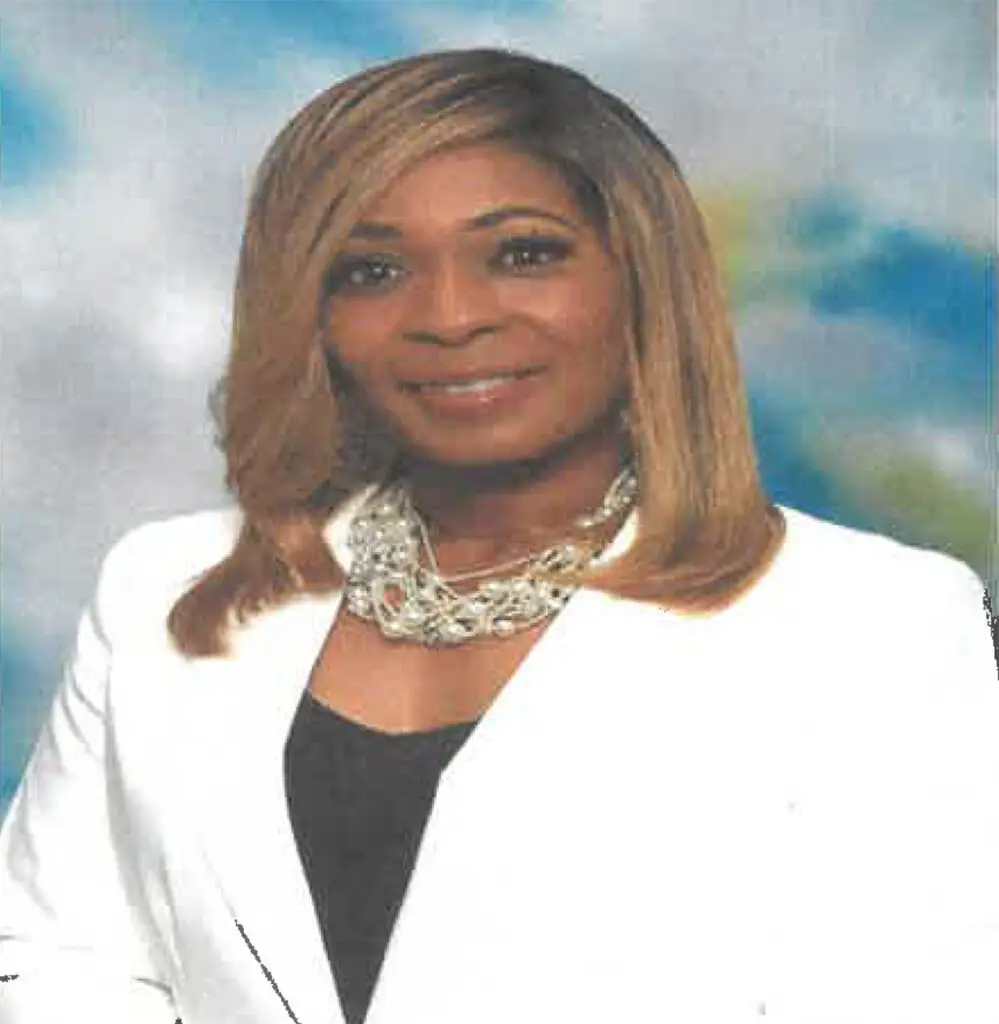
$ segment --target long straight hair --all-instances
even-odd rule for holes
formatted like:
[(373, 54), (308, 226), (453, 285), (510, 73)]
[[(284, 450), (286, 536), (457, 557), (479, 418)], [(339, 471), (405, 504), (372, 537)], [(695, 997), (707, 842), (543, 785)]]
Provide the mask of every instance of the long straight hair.
[(426, 156), (457, 145), (494, 142), (531, 156), (560, 173), (603, 235), (624, 276), (629, 294), (621, 338), (628, 360), (630, 441), (639, 473), (638, 530), (629, 550), (603, 565), (560, 577), (561, 581), (688, 613), (710, 613), (732, 604), (767, 568), (784, 537), (784, 517), (762, 490), (730, 318), (702, 218), (672, 153), (632, 109), (576, 71), (510, 51), (473, 48), (414, 56), (367, 70), (323, 91), (295, 115), (272, 142), (255, 177), (240, 251), (228, 367), (215, 397), (220, 440), (227, 462), (226, 482), (243, 512), (243, 524), (231, 554), (200, 577), (172, 608), (167, 625), (180, 649), (193, 657), (222, 654), (231, 626), (296, 594), (324, 594), (345, 585), (345, 573), (323, 540), (322, 529), (338, 507), (364, 485), (384, 480), (404, 465), (404, 453), (331, 362), (321, 337), (325, 279), (355, 222), (388, 184)]

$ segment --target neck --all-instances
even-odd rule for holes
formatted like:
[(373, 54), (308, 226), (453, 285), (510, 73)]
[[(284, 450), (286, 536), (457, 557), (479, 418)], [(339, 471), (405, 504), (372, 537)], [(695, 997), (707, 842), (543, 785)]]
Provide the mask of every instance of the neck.
[(618, 430), (603, 430), (576, 440), (535, 459), (508, 464), (481, 466), (446, 466), (417, 461), (408, 463), (405, 475), (412, 503), (425, 522), (434, 548), (445, 546), (488, 557), (564, 537), (576, 517), (594, 511), (621, 470), (627, 449)]

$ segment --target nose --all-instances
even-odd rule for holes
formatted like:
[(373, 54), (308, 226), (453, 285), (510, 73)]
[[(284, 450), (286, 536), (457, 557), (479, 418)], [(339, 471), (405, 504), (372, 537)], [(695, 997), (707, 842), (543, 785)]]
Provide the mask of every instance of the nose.
[(500, 318), (500, 311), (494, 290), (485, 274), (460, 259), (443, 259), (416, 280), (411, 291), (411, 304), (408, 313), (407, 335), (415, 340), (432, 341), (459, 344), (481, 333), (494, 329)]

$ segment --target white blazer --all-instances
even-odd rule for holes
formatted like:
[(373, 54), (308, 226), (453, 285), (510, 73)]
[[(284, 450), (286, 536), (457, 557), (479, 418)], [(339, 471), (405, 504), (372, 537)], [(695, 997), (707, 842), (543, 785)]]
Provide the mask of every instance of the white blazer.
[[(733, 607), (712, 617), (685, 617), (585, 589), (571, 599), (446, 769), (369, 1012), (368, 1024), (995, 1024), (999, 1021), (999, 687), (979, 578), (959, 561), (787, 509), (788, 540), (766, 577)], [(239, 522), (235, 512), (206, 512), (141, 527), (116, 544), (104, 563), (94, 601), (82, 618), (77, 649), (0, 837), (0, 1022), (15, 1024), (340, 1024), (343, 1018), (287, 813), (281, 755), (292, 718), (341, 596), (298, 599), (241, 627), (230, 658), (186, 660), (170, 647), (163, 620), (191, 577), (227, 553)], [(362, 493), (329, 522), (327, 541), (346, 566), (346, 524)], [(628, 545), (637, 524), (633, 513), (606, 557)]]

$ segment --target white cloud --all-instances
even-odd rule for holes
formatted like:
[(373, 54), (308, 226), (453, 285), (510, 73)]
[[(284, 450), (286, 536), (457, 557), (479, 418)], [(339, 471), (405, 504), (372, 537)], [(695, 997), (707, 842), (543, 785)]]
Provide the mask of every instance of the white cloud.
[(504, 19), (470, 10), (444, 17), (430, 5), (412, 4), (408, 19), (433, 46), (508, 45), (575, 66), (635, 106), (675, 151), (693, 179), (714, 183), (764, 181), (782, 189), (809, 189), (832, 179), (850, 187), (886, 220), (900, 219), (992, 246), (990, 212), (994, 203), (994, 112), (991, 64), (981, 37), (989, 32), (989, 4), (973, 0), (950, 4), (904, 4), (896, 0), (714, 0), (707, 10), (686, 0), (563, 0), (557, 17)]
[(116, 535), (145, 518), (224, 502), (221, 460), (212, 447), (205, 398), (224, 361), (234, 269), (249, 174), (294, 101), (282, 96), (206, 93), (131, 25), (128, 4), (45, 3), (21, 5), (4, 18), (4, 43), (58, 100), (70, 135), (72, 162), (47, 186), (5, 205), (0, 213), (0, 243), (17, 273), (0, 276), (0, 308), (4, 353), (0, 374), (4, 444), (4, 506), (5, 587), (18, 598), (4, 603), (5, 622), (45, 645), (63, 643), (91, 584), (98, 556)]
[(933, 465), (945, 476), (960, 485), (978, 493), (987, 501), (994, 502), (996, 481), (992, 447), (985, 432), (955, 425), (944, 424), (916, 419), (910, 426), (909, 443), (913, 451), (928, 454)]

